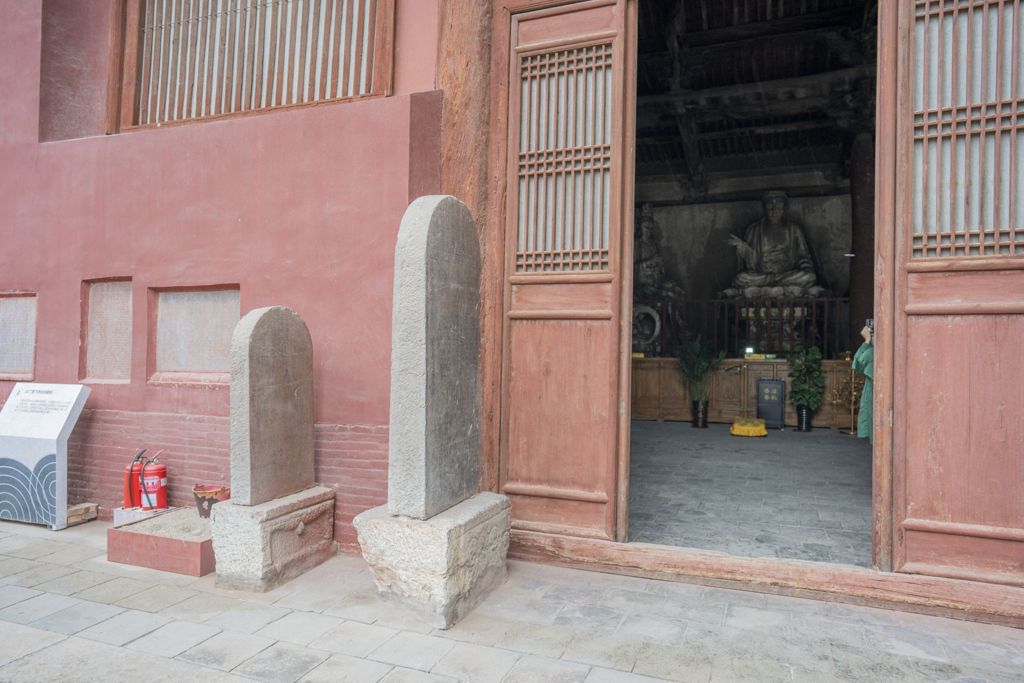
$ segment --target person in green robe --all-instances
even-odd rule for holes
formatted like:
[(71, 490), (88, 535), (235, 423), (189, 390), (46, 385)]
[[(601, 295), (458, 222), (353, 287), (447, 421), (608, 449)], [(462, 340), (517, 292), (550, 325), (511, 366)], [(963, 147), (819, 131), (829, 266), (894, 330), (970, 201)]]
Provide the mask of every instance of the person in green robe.
[(864, 342), (857, 351), (853, 358), (852, 365), (853, 369), (865, 375), (865, 381), (860, 399), (857, 423), (857, 436), (861, 438), (867, 437), (873, 444), (873, 323), (870, 319), (861, 331)]

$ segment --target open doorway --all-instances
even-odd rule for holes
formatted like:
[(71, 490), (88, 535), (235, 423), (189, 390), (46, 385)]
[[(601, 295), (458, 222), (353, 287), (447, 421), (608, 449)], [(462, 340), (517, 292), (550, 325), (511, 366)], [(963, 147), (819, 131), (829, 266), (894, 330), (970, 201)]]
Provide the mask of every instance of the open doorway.
[[(652, 0), (639, 6), (637, 89), (630, 480), (629, 540), (721, 551), (742, 556), (813, 560), (871, 567), (872, 451), (867, 439), (856, 437), (860, 401), (866, 377), (850, 361), (862, 344), (861, 331), (873, 311), (875, 65), (876, 3), (856, 0), (728, 0)], [(792, 380), (795, 357), (813, 348), (821, 354), (820, 405), (811, 414), (812, 432), (799, 432)], [(688, 353), (716, 361), (706, 379), (708, 428), (692, 428), (697, 386), (683, 378), (679, 359)], [(744, 428), (757, 430), (756, 418), (766, 419), (767, 436), (734, 436), (729, 431), (738, 421), (754, 420)]]

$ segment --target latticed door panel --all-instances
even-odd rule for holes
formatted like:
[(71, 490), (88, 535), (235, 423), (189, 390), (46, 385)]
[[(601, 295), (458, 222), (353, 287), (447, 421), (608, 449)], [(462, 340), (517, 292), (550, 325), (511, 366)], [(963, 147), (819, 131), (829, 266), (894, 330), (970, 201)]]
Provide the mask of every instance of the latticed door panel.
[(501, 490), (511, 498), (515, 528), (599, 538), (615, 538), (617, 481), (628, 425), (623, 407), (628, 400), (628, 349), (620, 323), (623, 292), (622, 251), (627, 248), (622, 226), (630, 224), (632, 187), (625, 159), (632, 160), (632, 127), (627, 106), (627, 25), (636, 20), (632, 0), (588, 0), (535, 11), (516, 11), (538, 4), (529, 0), (508, 0), (502, 9), (508, 9), (511, 23), (497, 35), (508, 43), (505, 157), (505, 279), (500, 466)]
[(913, 152), (912, 257), (1024, 255), (1024, 174), (1018, 169), (1024, 160), (1024, 59), (1024, 39), (1019, 0), (918, 0), (913, 3), (912, 100)]
[(893, 400), (893, 566), (900, 571), (1024, 586), (1024, 429), (1020, 408), (1024, 403), (1024, 360), (1017, 349), (1024, 335), (1024, 126), (1024, 34), (1020, 0), (904, 0), (900, 8), (899, 90), (896, 258)]
[(606, 42), (519, 56), (520, 95), (517, 228), (515, 262), (515, 272), (607, 271), (609, 267), (612, 142), (612, 107), (615, 96), (612, 79), (613, 45)]

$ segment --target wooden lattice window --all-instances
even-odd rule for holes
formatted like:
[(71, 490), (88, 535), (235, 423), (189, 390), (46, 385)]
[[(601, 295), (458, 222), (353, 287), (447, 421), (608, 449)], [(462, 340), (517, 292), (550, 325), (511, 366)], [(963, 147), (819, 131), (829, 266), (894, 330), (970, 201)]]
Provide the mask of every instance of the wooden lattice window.
[(612, 125), (612, 44), (604, 43), (521, 56), (519, 61), (520, 101), (518, 167), (518, 213), (515, 264), (517, 272), (608, 271), (611, 211)]
[(1024, 160), (1024, 115), (1021, 98), (1024, 93), (1024, 43), (1019, 0), (918, 0), (913, 4), (914, 18), (912, 79), (913, 141), (912, 257), (930, 257), (1024, 255), (1024, 174), (1018, 169)]
[(121, 111), (122, 127), (152, 125), (285, 106), (390, 94), (394, 0), (127, 0)]

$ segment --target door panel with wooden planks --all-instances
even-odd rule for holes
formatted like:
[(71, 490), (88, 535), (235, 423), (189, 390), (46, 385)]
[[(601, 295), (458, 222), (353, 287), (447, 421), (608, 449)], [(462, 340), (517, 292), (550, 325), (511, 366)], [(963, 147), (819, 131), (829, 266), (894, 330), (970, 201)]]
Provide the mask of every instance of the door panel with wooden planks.
[(516, 13), (514, 3), (503, 21), (509, 22), (506, 165), (504, 334), (503, 338), (500, 461), (500, 489), (512, 499), (514, 527), (595, 538), (616, 538), (616, 498), (621, 458), (628, 457), (628, 348), (623, 343), (623, 288), (630, 271), (632, 195), (632, 113), (627, 111), (627, 83), (632, 83), (630, 45), (632, 0), (593, 0)]
[[(1024, 43), (1021, 0), (904, 0), (900, 5), (901, 53), (898, 68), (898, 142), (893, 445), (894, 567), (897, 571), (1024, 585), (1024, 318)], [(884, 427), (889, 415), (876, 416), (876, 434)]]

